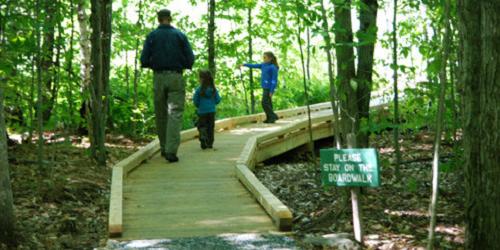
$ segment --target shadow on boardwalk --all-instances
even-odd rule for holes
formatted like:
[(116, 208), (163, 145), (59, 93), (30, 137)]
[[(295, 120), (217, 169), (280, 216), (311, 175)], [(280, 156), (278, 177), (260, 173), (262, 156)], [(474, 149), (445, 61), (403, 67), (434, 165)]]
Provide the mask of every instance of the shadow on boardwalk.
[(191, 250), (202, 249), (206, 250), (215, 249), (219, 250), (260, 249), (264, 250), (271, 249), (300, 249), (292, 238), (279, 235), (244, 234), (222, 234), (224, 235), (205, 237), (173, 239), (153, 240), (137, 240), (124, 242), (114, 241), (109, 241), (106, 249), (158, 249), (181, 250)]

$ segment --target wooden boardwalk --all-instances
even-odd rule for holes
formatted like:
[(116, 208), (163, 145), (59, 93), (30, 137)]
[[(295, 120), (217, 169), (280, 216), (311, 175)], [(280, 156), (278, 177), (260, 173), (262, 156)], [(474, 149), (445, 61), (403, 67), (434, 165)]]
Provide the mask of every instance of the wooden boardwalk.
[[(123, 243), (129, 240), (168, 239), (241, 234), (265, 234), (273, 232), (291, 230), (293, 218), (292, 211), (264, 186), (253, 173), (255, 166), (259, 163), (310, 142), (308, 118), (306, 106), (275, 112), (282, 118), (275, 124), (263, 124), (264, 114), (259, 114), (222, 119), (216, 122), (215, 149), (202, 151), (200, 147), (195, 129), (186, 130), (181, 133), (180, 162), (171, 164), (158, 155), (159, 141), (155, 140), (115, 165), (113, 169), (109, 211), (108, 233), (110, 237)], [(330, 102), (311, 105), (311, 126), (313, 141), (333, 136), (334, 132), (332, 112)], [(373, 110), (387, 108), (385, 104), (372, 105)]]
[(272, 125), (257, 123), (245, 125), (216, 134), (215, 145), (215, 150), (202, 151), (197, 140), (191, 140), (181, 144), (179, 152), (180, 162), (171, 164), (167, 163), (163, 158), (157, 155), (129, 174), (124, 184), (123, 193), (124, 197), (123, 220), (123, 239), (146, 239), (217, 235), (225, 233), (247, 233), (268, 232), (277, 230), (270, 218), (235, 176), (234, 167), (239, 156), (247, 140), (254, 135), (275, 130), (302, 117), (295, 117), (284, 120)]

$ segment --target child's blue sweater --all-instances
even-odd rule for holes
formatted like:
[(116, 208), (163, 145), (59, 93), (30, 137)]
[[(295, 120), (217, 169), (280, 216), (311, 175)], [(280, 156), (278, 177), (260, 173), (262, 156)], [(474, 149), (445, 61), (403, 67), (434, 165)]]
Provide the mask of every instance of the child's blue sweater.
[(261, 69), (262, 73), (261, 78), (261, 87), (264, 89), (269, 89), (270, 93), (274, 93), (275, 90), (277, 86), (278, 78), (278, 67), (275, 65), (271, 63), (264, 63), (262, 64), (244, 64), (244, 66), (251, 68), (256, 68)]
[(193, 99), (194, 104), (197, 108), (197, 113), (201, 115), (203, 114), (214, 113), (216, 112), (216, 105), (220, 103), (221, 99), (219, 93), (216, 89), (215, 91), (215, 95), (213, 95), (213, 93), (214, 89), (212, 87), (208, 87), (205, 92), (205, 96), (201, 96), (201, 87), (198, 87), (195, 92)]

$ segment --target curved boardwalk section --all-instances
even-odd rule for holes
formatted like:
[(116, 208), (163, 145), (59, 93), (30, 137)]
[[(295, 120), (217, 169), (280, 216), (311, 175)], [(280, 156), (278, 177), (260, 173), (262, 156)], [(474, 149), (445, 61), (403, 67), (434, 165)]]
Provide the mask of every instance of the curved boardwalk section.
[[(298, 111), (297, 115), (282, 119), (275, 124), (249, 123), (240, 125), (230, 124), (229, 129), (216, 133), (214, 150), (202, 151), (197, 140), (188, 140), (182, 143), (179, 152), (180, 162), (169, 164), (158, 153), (134, 169), (130, 168), (114, 172), (114, 182), (118, 175), (124, 175), (118, 188), (113, 182), (112, 199), (120, 198), (121, 211), (116, 211), (111, 203), (110, 226), (111, 231), (111, 220), (119, 215), (122, 222), (119, 228), (122, 240), (210, 236), (231, 233), (266, 233), (278, 230), (268, 214), (239, 180), (236, 175), (235, 167), (249, 139), (265, 134), (269, 134), (304, 120), (304, 115)], [(146, 155), (158, 149), (153, 145), (149, 145)], [(315, 115), (326, 114), (332, 111), (316, 111)], [(261, 114), (253, 117), (255, 121), (261, 120)]]

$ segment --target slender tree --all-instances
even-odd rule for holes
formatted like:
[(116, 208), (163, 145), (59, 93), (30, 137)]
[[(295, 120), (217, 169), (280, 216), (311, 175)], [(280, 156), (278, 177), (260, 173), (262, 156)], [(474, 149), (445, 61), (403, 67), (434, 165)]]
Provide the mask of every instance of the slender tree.
[(79, 31), (80, 39), (79, 39), (82, 64), (81, 71), (82, 84), (82, 88), (87, 88), (90, 86), (91, 78), (91, 48), (89, 26), (89, 18), (87, 12), (87, 7), (86, 0), (77, 0), (78, 19), (79, 25)]
[(450, 96), (451, 102), (450, 104), (453, 115), (453, 125), (452, 138), (455, 146), (460, 145), (458, 144), (454, 143), (458, 141), (457, 136), (458, 125), (460, 121), (459, 120), (459, 107), (457, 107), (456, 94), (456, 79), (455, 75), (456, 73), (455, 68), (455, 64), (454, 62), (450, 62)]
[[(30, 69), (31, 67), (31, 80), (29, 96), (29, 102), (30, 106), (29, 110), (30, 124), (28, 131), (28, 136), (27, 141), (30, 145), (32, 143), (35, 126), (35, 115), (33, 111), (33, 109), (35, 106), (35, 92), (36, 72), (36, 68), (37, 62), (36, 57), (33, 52), (30, 58), (31, 64)], [(37, 41), (36, 40), (36, 34), (33, 34), (33, 40)], [(32, 32), (35, 33), (37, 32)]]
[(339, 82), (339, 89), (338, 94), (341, 110), (342, 132), (346, 134), (349, 133), (353, 133), (357, 134), (358, 112), (356, 93), (357, 84), (355, 80), (355, 67), (354, 62), (355, 60), (353, 48), (353, 38), (351, 14), (351, 0), (342, 0), (338, 1), (334, 1), (335, 21), (335, 35), (337, 62), (337, 79)]
[[(125, 79), (124, 79), (126, 91), (126, 98), (128, 99), (130, 96), (130, 74), (129, 53), (129, 49), (127, 48), (125, 48)], [(127, 14), (128, 14), (126, 10), (128, 9), (128, 2), (124, 2), (123, 4), (123, 8), (124, 10), (122, 13), (122, 17), (120, 17), (124, 20), (127, 20)], [(138, 41), (140, 42), (139, 38), (137, 38), (136, 41), (136, 46)], [(138, 47), (137, 45), (136, 48)]]
[[(80, 123), (80, 128), (87, 127), (89, 135), (93, 134), (92, 133), (91, 118), (88, 111), (90, 108), (88, 99), (90, 95), (89, 92), (91, 81), (91, 47), (89, 27), (89, 18), (87, 12), (87, 0), (77, 0), (78, 19), (79, 25), (79, 31), (80, 39), (79, 39), (81, 58), (81, 72), (80, 72), (82, 81), (81, 84), (81, 91), (82, 101), (80, 109), (80, 114), (84, 116), (82, 117), (86, 124), (84, 126)], [(89, 136), (89, 139), (92, 140), (92, 136)]]
[(398, 0), (393, 0), (393, 20), (392, 24), (393, 26), (392, 39), (393, 47), (392, 45), (393, 53), (393, 65), (392, 63), (393, 71), (393, 85), (394, 99), (393, 97), (394, 103), (394, 121), (393, 136), (395, 152), (396, 159), (395, 164), (395, 176), (398, 177), (399, 175), (399, 171), (401, 159), (401, 156), (399, 142), (399, 108), (398, 85), (398, 49), (397, 26), (397, 18)]
[(458, 7), (460, 43), (460, 81), (463, 85), (463, 97), (464, 101), (463, 120), (464, 176), (466, 202), (465, 207), (466, 235), (466, 249), (497, 249), (500, 244), (500, 153), (500, 124), (499, 120), (500, 112), (500, 53), (498, 42), (500, 38), (500, 4), (496, 1), (458, 0)]
[(70, 0), (70, 22), (71, 28), (70, 32), (69, 51), (68, 49), (69, 54), (66, 60), (66, 71), (68, 76), (67, 97), (67, 101), (69, 113), (68, 124), (66, 124), (67, 131), (67, 135), (72, 132), (73, 127), (74, 123), (73, 124), (74, 110), (75, 102), (73, 94), (73, 87), (75, 79), (75, 74), (73, 70), (74, 51), (74, 47), (75, 24), (74, 19), (75, 9), (74, 0)]
[(15, 245), (14, 228), (13, 200), (10, 179), (8, 159), (6, 130), (4, 112), (3, 99), (4, 101), (4, 87), (5, 83), (2, 79), (0, 83), (0, 211), (2, 211), (0, 214), (0, 242), (3, 242), (9, 245)]
[[(253, 61), (253, 41), (252, 20), (252, 6), (248, 6), (248, 24), (247, 28), (248, 36), (248, 52), (249, 62)], [(254, 114), (255, 112), (255, 108), (256, 102), (254, 92), (254, 82), (253, 71), (249, 69), (249, 83), (250, 81), (249, 87), (250, 91), (251, 107), (251, 113)]]
[(60, 6), (61, 2), (60, 0), (55, 0), (55, 4), (57, 7), (57, 12), (52, 14), (56, 15), (56, 32), (54, 44), (55, 52), (55, 58), (54, 65), (51, 71), (53, 78), (53, 89), (51, 90), (52, 94), (52, 101), (51, 99), (52, 110), (56, 109), (58, 99), (57, 98), (59, 91), (61, 83), (61, 55), (62, 51), (63, 43), (65, 43), (63, 36), (64, 31), (62, 25), (62, 20), (64, 19), (63, 15), (60, 10)]
[[(133, 112), (133, 116), (136, 116), (136, 112), (135, 112), (138, 108), (138, 87), (140, 76), (141, 71), (140, 71), (138, 66), (139, 60), (139, 54), (140, 38), (136, 38), (135, 49), (134, 67), (133, 90), (133, 106), (135, 111)], [(136, 25), (136, 26), (138, 30), (142, 30), (143, 22), (143, 0), (140, 0), (138, 4), (138, 19)], [(132, 124), (132, 128), (133, 132), (132, 132), (135, 136), (137, 124), (136, 123), (136, 119), (133, 119)], [(126, 73), (128, 74), (128, 68)]]
[(326, 9), (325, 7), (324, 0), (320, 0), (321, 5), (322, 27), (322, 32), (324, 41), (326, 46), (324, 48), (327, 56), (328, 68), (328, 76), (330, 87), (330, 98), (334, 119), (334, 123), (335, 143), (336, 147), (340, 149), (341, 147), (340, 130), (338, 110), (337, 103), (338, 98), (336, 89), (334, 71), (334, 66), (332, 52), (332, 43), (327, 15)]
[(125, 77), (126, 97), (129, 98), (130, 94), (130, 77), (129, 60), (129, 53), (127, 49), (125, 52)]
[(451, 38), (450, 23), (449, 24), (450, 16), (450, 0), (445, 0), (444, 5), (444, 19), (445, 33), (442, 42), (442, 47), (443, 47), (441, 59), (441, 66), (439, 75), (440, 83), (440, 93), (438, 103), (438, 111), (436, 123), (436, 132), (434, 144), (434, 148), (432, 170), (432, 193), (429, 211), (431, 216), (430, 223), (428, 241), (427, 249), (431, 250), (434, 248), (434, 244), (436, 220), (436, 210), (438, 197), (439, 179), (439, 158), (441, 141), (443, 122), (443, 118), (445, 111), (445, 102), (447, 79), (447, 63), (450, 51)]
[(247, 87), (244, 80), (243, 79), (243, 73), (240, 67), (239, 72), (239, 79), (243, 87), (244, 97), (245, 102), (245, 106), (246, 114), (249, 115), (250, 113), (250, 109), (248, 101)]
[(59, 10), (57, 2), (54, 0), (45, 0), (47, 1), (42, 1), (44, 14), (43, 41), (41, 49), (42, 49), (42, 62), (41, 62), (44, 86), (43, 97), (44, 106), (42, 111), (44, 121), (48, 122), (52, 114), (53, 107), (57, 97), (57, 87), (54, 83), (54, 74), (50, 74), (54, 69), (54, 60), (53, 62), (55, 43), (55, 30), (57, 19), (57, 13)]
[(311, 58), (311, 34), (309, 25), (307, 25), (306, 28), (306, 64), (307, 80), (310, 84), (311, 80)]
[(215, 21), (215, 15), (216, 5), (215, 0), (208, 0), (208, 11), (209, 15), (208, 30), (208, 36), (207, 40), (208, 48), (208, 66), (211, 73), (215, 76), (216, 71), (215, 52), (216, 54), (215, 47), (215, 32), (216, 28)]
[[(7, 133), (5, 124), (4, 109), (3, 102), (4, 104), (4, 89), (6, 85), (6, 79), (0, 76), (0, 212), (0, 241), (10, 246), (15, 244), (14, 230), (15, 220), (14, 222), (13, 201), (10, 179), (8, 160), (7, 139), (6, 135)], [(3, 47), (5, 44), (5, 26), (7, 15), (2, 16), (0, 12), (0, 54), (1, 58), (4, 58), (4, 52)]]
[(91, 17), (92, 37), (91, 41), (92, 45), (91, 55), (92, 67), (91, 71), (92, 79), (90, 90), (90, 97), (92, 134), (91, 147), (92, 155), (100, 165), (106, 166), (106, 149), (105, 145), (106, 125), (109, 103), (109, 78), (110, 66), (111, 42), (112, 0), (91, 0), (91, 7), (92, 11)]
[[(308, 119), (309, 139), (309, 149), (311, 152), (314, 160), (315, 160), (314, 143), (312, 127), (311, 112), (309, 99), (308, 86), (308, 73), (306, 67), (306, 63), (304, 55), (302, 36), (302, 27), (301, 20), (303, 17), (300, 10), (302, 6), (301, 6), (299, 1), (296, 1), (296, 11), (297, 9), (296, 18), (297, 32), (296, 34), (299, 47), (301, 62), (303, 77), (304, 96), (306, 102)], [(307, 48), (308, 52), (311, 48)]]
[[(44, 118), (44, 111), (43, 80), (43, 74), (42, 72), (44, 67), (42, 62), (43, 58), (41, 46), (41, 38), (42, 34), (40, 25), (37, 25), (36, 32), (37, 36), (36, 40), (37, 56), (37, 121), (38, 143), (37, 156), (39, 168), (42, 175), (47, 174), (43, 167), (44, 151), (44, 128), (43, 124)], [(40, 0), (36, 0), (36, 4), (38, 10), (41, 5)], [(38, 11), (37, 20), (40, 16), (40, 13)]]
[[(369, 120), (370, 103), (372, 87), (373, 83), (372, 79), (374, 60), (374, 49), (377, 38), (377, 15), (378, 5), (377, 0), (362, 0), (359, 5), (359, 14), (360, 28), (357, 33), (358, 43), (357, 50), (358, 60), (356, 77), (358, 85), (356, 93), (357, 95), (357, 106), (359, 110), (359, 119), (364, 119)], [(357, 142), (359, 147), (368, 147), (369, 141), (368, 133), (360, 131), (357, 136)]]

